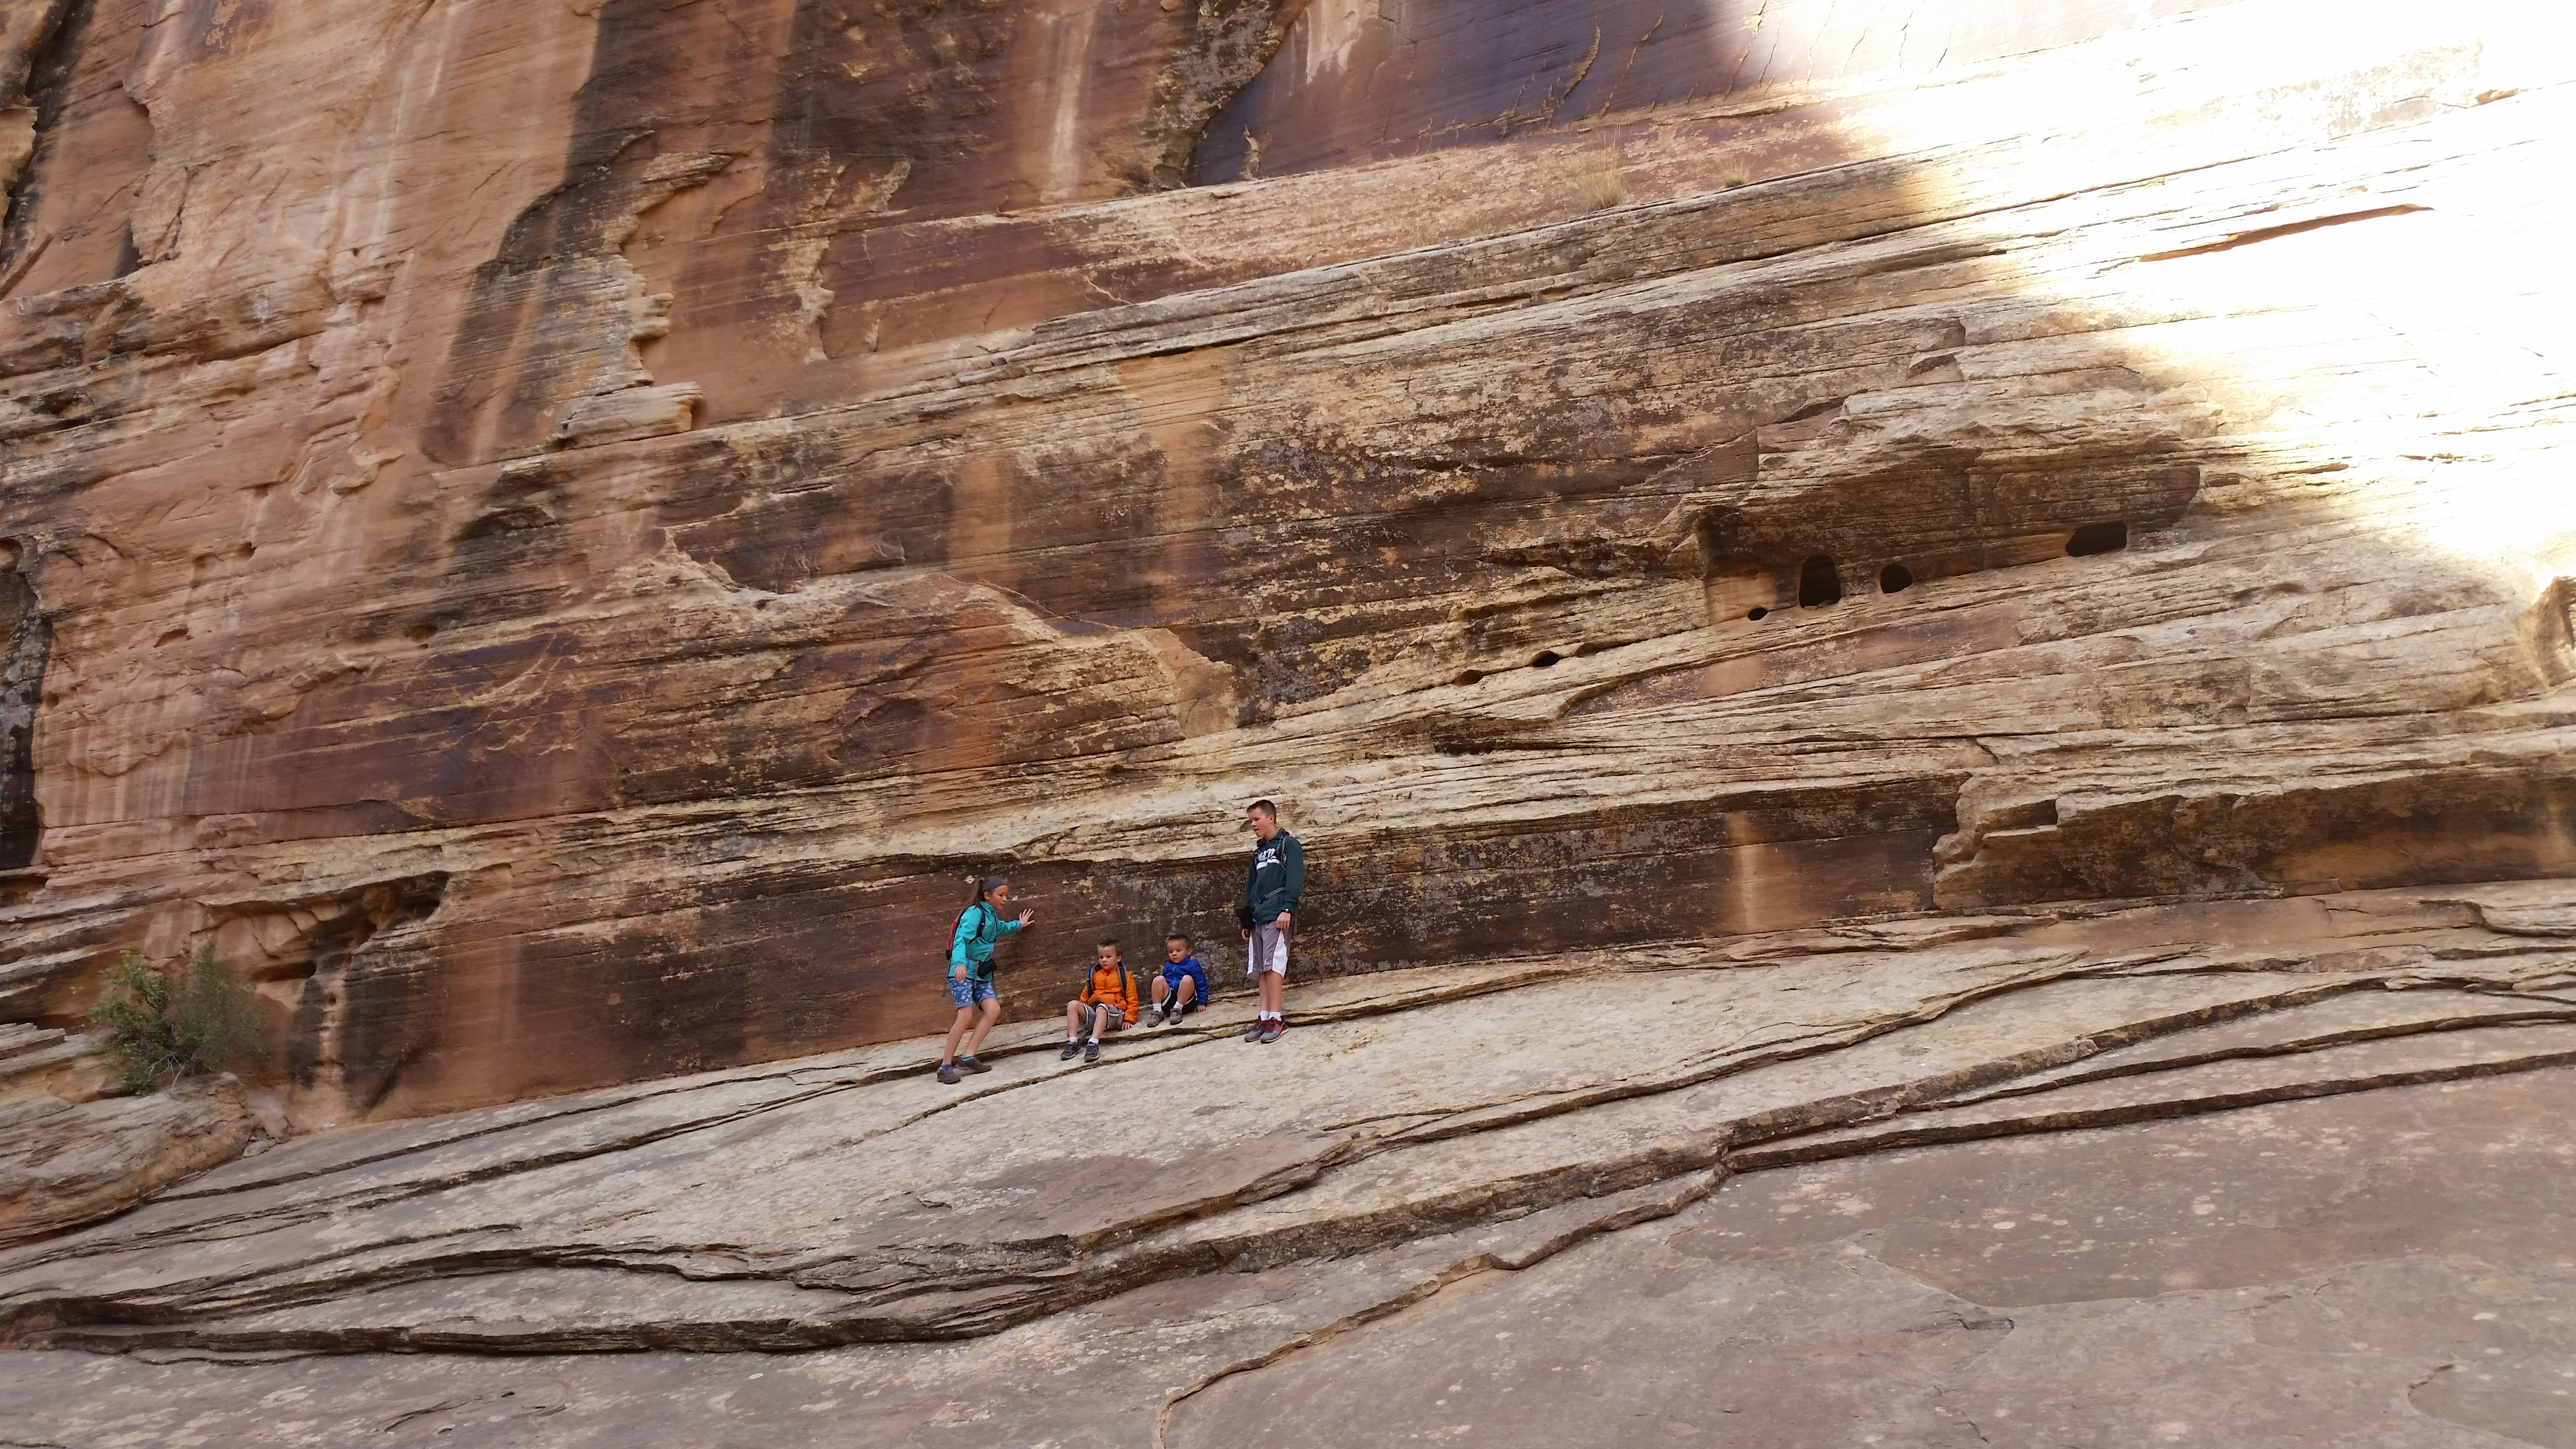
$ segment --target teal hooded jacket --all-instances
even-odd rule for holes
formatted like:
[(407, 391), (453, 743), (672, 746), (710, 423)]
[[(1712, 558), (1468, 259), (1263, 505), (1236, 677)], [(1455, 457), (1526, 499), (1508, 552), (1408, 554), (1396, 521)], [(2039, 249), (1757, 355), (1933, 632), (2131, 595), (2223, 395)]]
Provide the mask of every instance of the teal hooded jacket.
[(954, 929), (948, 963), (951, 972), (956, 965), (967, 965), (972, 979), (987, 981), (992, 980), (994, 948), (998, 939), (1018, 933), (1024, 927), (1016, 920), (1003, 920), (987, 903), (980, 900), (961, 914)]

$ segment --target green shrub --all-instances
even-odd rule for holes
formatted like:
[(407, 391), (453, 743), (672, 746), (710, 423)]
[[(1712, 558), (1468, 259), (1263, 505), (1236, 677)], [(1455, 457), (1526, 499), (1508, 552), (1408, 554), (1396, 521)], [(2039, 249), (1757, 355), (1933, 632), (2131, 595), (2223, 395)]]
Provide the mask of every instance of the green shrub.
[(139, 954), (125, 950), (105, 977), (108, 990), (89, 1014), (106, 1047), (120, 1064), (123, 1085), (134, 1094), (148, 1093), (167, 1079), (214, 1071), (237, 1058), (247, 1058), (264, 1068), (270, 1059), (261, 1034), (261, 1012), (255, 994), (240, 977), (216, 964), (212, 941), (201, 942), (184, 972), (172, 975), (150, 969)]

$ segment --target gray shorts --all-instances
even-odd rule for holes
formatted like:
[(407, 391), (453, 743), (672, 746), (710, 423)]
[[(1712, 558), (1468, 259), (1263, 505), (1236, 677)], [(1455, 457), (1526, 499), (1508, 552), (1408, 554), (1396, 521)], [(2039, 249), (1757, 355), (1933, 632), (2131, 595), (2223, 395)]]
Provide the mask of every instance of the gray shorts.
[(1284, 930), (1274, 921), (1253, 926), (1248, 946), (1247, 974), (1256, 978), (1262, 972), (1276, 972), (1284, 979), (1293, 927)]
[(1101, 1034), (1119, 1033), (1126, 1028), (1125, 1013), (1115, 1006), (1104, 1003), (1096, 1003), (1085, 1009)]

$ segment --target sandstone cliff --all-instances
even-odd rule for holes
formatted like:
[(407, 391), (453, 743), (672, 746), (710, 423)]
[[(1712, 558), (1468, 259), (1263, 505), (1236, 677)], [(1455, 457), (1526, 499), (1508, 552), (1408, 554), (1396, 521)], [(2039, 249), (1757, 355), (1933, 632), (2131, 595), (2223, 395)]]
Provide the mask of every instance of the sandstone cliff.
[[(839, 1408), (884, 1443), (1657, 1442), (1726, 1428), (1747, 1442), (2189, 1442), (2566, 1443), (2563, 1215), (2576, 859), (2576, 511), (2565, 481), (2576, 319), (2562, 278), (2576, 42), (2542, 6), (2103, 0), (2056, 4), (1423, 0), (22, 0), (0, 14), (0, 1012), (1, 1239), (0, 1370), (14, 1416), (51, 1441), (782, 1443)], [(1310, 893), (1287, 1043), (1239, 1047), (1234, 1003), (1081, 1071), (1016, 1023), (966, 1092), (923, 1077), (939, 940), (972, 872), (1006, 868), (1042, 923), (1004, 968), (1017, 1023), (1047, 1012), (1097, 934), (1194, 933), (1226, 981), (1242, 804), (1266, 794), (1309, 846)], [(71, 1037), (117, 950), (175, 962), (206, 940), (270, 1002), (278, 1097), (109, 1098)]]
[(301, 1121), (459, 1106), (916, 1033), (944, 1011), (922, 965), (970, 870), (1010, 867), (1048, 925), (1025, 970), (1045, 974), (1094, 928), (1224, 936), (1243, 798), (1276, 795), (1318, 863), (1306, 960), (1333, 971), (2092, 898), (2257, 896), (2567, 872), (2567, 610), (2551, 444), (2568, 408), (2558, 230), (2565, 45), (2527, 6), (2387, 13), (2317, 32), (2298, 5), (2069, 6), (2004, 21), (1980, 5), (1718, 7), (1662, 27), (1640, 7), (1149, 5), (361, 5), (84, 0), (14, 10), (1, 79), (33, 116), (0, 259), (8, 613), (0, 1011), (71, 1026), (114, 947), (173, 958), (207, 935), (268, 994)]

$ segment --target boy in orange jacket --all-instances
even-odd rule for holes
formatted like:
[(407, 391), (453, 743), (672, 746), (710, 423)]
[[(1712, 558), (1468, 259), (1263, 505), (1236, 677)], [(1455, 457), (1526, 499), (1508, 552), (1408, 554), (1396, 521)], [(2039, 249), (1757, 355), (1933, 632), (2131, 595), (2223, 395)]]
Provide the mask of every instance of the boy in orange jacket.
[(1115, 938), (1105, 938), (1096, 946), (1095, 961), (1083, 990), (1066, 1007), (1068, 1037), (1059, 1059), (1070, 1059), (1079, 1051), (1086, 1062), (1097, 1061), (1100, 1049), (1099, 1039), (1104, 1031), (1116, 1032), (1134, 1023), (1139, 1013), (1138, 995)]

